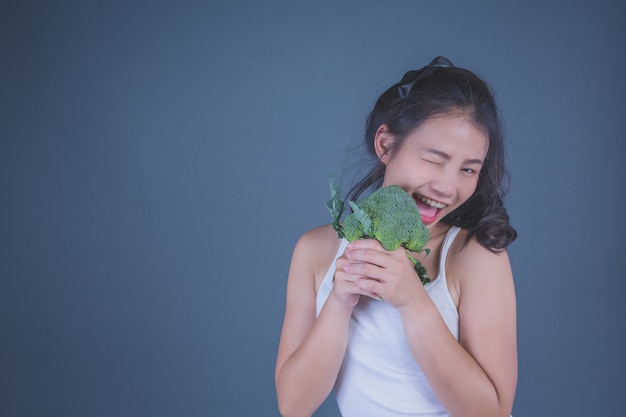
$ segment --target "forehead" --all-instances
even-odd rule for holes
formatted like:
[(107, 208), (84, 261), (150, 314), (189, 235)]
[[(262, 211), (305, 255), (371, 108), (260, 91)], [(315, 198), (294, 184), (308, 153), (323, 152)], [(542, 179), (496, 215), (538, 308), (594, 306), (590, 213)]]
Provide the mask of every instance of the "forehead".
[(427, 147), (443, 151), (451, 155), (461, 154), (467, 157), (484, 159), (489, 147), (489, 139), (487, 133), (478, 128), (467, 117), (460, 115), (444, 115), (427, 119), (416, 129), (407, 136), (405, 143), (413, 146), (422, 147)]

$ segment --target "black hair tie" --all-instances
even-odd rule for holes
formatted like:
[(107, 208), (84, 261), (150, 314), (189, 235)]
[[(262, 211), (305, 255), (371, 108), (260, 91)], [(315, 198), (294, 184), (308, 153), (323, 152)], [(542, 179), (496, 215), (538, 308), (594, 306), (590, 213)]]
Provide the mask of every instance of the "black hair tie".
[(401, 99), (408, 96), (416, 82), (432, 74), (436, 68), (453, 68), (455, 67), (450, 60), (442, 56), (438, 56), (427, 65), (419, 70), (413, 70), (406, 73), (403, 77), (398, 86), (398, 94)]

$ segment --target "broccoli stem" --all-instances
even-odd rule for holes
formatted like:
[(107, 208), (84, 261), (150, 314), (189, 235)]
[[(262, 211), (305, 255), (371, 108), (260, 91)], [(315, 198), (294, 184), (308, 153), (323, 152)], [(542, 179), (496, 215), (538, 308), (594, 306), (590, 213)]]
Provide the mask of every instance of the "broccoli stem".
[(426, 276), (427, 272), (426, 268), (422, 265), (420, 261), (414, 258), (414, 257), (407, 253), (407, 256), (412, 263), (415, 271), (423, 284), (425, 284), (431, 282), (432, 280)]

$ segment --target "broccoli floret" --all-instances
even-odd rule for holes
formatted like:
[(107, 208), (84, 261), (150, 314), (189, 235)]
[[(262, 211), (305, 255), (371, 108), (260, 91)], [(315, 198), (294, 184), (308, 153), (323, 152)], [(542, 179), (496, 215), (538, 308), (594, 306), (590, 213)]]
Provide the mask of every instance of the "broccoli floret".
[[(351, 241), (362, 238), (373, 238), (379, 241), (386, 250), (394, 250), (401, 247), (413, 252), (430, 251), (424, 247), (430, 235), (422, 221), (421, 216), (412, 197), (400, 187), (393, 185), (380, 188), (357, 202), (348, 201), (353, 212), (345, 217), (343, 224), (339, 222), (346, 205), (340, 199), (341, 190), (337, 181), (331, 175), (330, 179), (331, 197), (327, 204), (333, 218), (333, 228), (337, 231), (339, 236)], [(426, 270), (418, 260), (407, 254), (414, 266), (416, 272), (424, 284), (431, 281), (426, 275)]]

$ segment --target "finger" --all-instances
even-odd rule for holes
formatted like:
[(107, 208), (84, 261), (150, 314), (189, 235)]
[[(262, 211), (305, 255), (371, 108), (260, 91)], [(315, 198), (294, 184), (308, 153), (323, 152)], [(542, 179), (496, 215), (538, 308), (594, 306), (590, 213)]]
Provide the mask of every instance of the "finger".
[(348, 270), (350, 269), (345, 267), (352, 262), (347, 259), (345, 255), (337, 259), (335, 266), (335, 275), (333, 281), (340, 279), (353, 282), (358, 276), (354, 276), (350, 277), (350, 273), (349, 275)]
[(350, 263), (346, 263), (343, 267), (343, 271), (348, 274), (354, 276), (358, 278), (365, 278), (377, 280), (385, 280), (385, 270), (379, 266), (372, 263), (362, 262), (354, 262)]
[(366, 296), (378, 300), (382, 300), (382, 298), (379, 294), (375, 293), (365, 290), (360, 289), (354, 282), (344, 282), (339, 285), (335, 285), (332, 290), (341, 298), (348, 298), (355, 295), (362, 296)]
[(347, 246), (346, 250), (359, 249), (372, 249), (382, 251), (386, 251), (378, 240), (371, 238), (367, 238), (365, 239), (358, 239), (351, 242)]
[(383, 298), (383, 297), (378, 294), (366, 291), (360, 291), (360, 295), (366, 296), (373, 299), (381, 301), (385, 300)]
[(355, 281), (356, 286), (364, 295), (368, 295), (373, 294), (375, 299), (376, 298), (382, 299), (380, 293), (384, 290), (383, 283), (376, 280), (364, 278), (360, 278)]
[(383, 300), (383, 298), (378, 292), (372, 291), (369, 290), (364, 288), (359, 284), (360, 282), (369, 281), (373, 281), (366, 278), (361, 278), (354, 282), (355, 287), (359, 294), (378, 300)]
[(359, 278), (362, 276), (348, 273), (342, 270), (337, 270), (333, 278), (333, 282), (336, 282), (340, 280), (348, 282), (354, 282)]
[(376, 249), (366, 248), (354, 248), (345, 252), (347, 261), (366, 263), (370, 263), (382, 267), (388, 262), (389, 253), (381, 251)]

